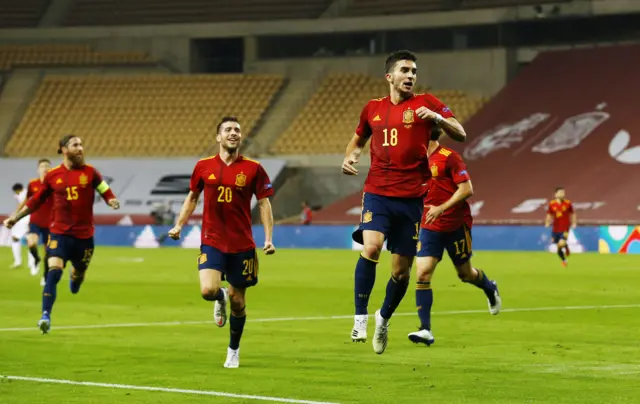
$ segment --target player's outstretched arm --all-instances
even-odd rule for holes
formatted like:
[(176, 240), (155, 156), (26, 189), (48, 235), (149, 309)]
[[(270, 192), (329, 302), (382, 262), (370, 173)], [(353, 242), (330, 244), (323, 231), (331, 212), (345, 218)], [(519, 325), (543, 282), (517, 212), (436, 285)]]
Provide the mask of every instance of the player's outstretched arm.
[(358, 175), (358, 170), (353, 166), (357, 164), (364, 148), (368, 140), (368, 137), (362, 136), (355, 134), (347, 146), (344, 160), (342, 166), (342, 172), (347, 175)]
[(275, 254), (275, 247), (273, 243), (273, 231), (274, 223), (271, 204), (267, 196), (259, 200), (259, 205), (261, 220), (264, 226), (265, 238), (263, 251), (268, 255)]
[(177, 220), (175, 226), (167, 233), (172, 239), (177, 240), (179, 239), (182, 228), (196, 209), (200, 194), (199, 192), (190, 191), (186, 198), (184, 202)]
[(11, 216), (4, 220), (3, 225), (9, 229), (10, 229), (20, 220), (31, 213), (32, 211), (28, 206), (24, 205), (23, 205), (20, 209)]
[(426, 223), (431, 223), (441, 216), (444, 212), (462, 202), (471, 197), (474, 193), (471, 181), (469, 180), (457, 184), (457, 191), (445, 202), (438, 206), (429, 205), (424, 207), (428, 209), (426, 217)]

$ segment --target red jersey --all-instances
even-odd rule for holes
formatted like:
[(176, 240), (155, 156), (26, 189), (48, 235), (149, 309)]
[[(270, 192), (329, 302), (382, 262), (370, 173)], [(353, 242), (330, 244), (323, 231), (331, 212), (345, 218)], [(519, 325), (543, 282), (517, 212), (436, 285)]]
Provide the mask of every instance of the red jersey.
[[(93, 207), (97, 188), (103, 181), (101, 174), (92, 166), (87, 164), (79, 168), (69, 169), (62, 164), (47, 173), (40, 189), (26, 204), (32, 212), (36, 211), (50, 199), (53, 205), (52, 209), (53, 213), (50, 228), (50, 233), (67, 235), (82, 239), (92, 238), (94, 234)], [(108, 191), (103, 194), (103, 198), (114, 198), (113, 193)]]
[[(42, 228), (48, 228), (52, 222), (53, 215), (52, 217), (53, 198), (47, 198), (45, 202), (42, 204), (38, 210), (30, 214), (30, 222)], [(39, 178), (33, 179), (28, 183), (26, 196), (28, 200), (29, 199), (39, 192), (43, 185)]]
[(559, 200), (555, 199), (550, 201), (548, 205), (547, 213), (553, 215), (553, 226), (552, 231), (557, 233), (561, 233), (568, 232), (570, 228), (571, 224), (571, 215), (574, 212), (572, 203), (568, 200)]
[[(446, 202), (457, 190), (458, 184), (471, 180), (466, 167), (461, 157), (458, 153), (450, 149), (439, 146), (429, 158), (429, 165), (431, 177), (428, 182), (428, 189), (424, 201), (425, 205), (432, 205), (437, 206)], [(421, 227), (433, 231), (444, 232), (454, 231), (464, 225), (471, 229), (472, 223), (472, 219), (470, 207), (467, 201), (464, 201), (446, 211), (432, 223), (426, 224), (425, 220), (428, 209), (424, 208)]]
[(274, 191), (267, 173), (259, 162), (240, 156), (228, 166), (217, 155), (198, 161), (194, 169), (190, 183), (190, 190), (199, 193), (204, 190), (204, 206), (201, 239), (202, 244), (211, 246), (225, 253), (235, 253), (248, 251), (256, 247), (252, 234), (251, 219), (251, 201), (254, 194), (259, 200), (273, 195)]
[(431, 120), (423, 120), (416, 115), (415, 110), (424, 106), (446, 118), (454, 117), (450, 109), (434, 96), (430, 94), (418, 94), (396, 105), (392, 103), (389, 96), (370, 101), (362, 111), (356, 133), (360, 137), (371, 137), (371, 166), (364, 185), (364, 192), (386, 196), (411, 198), (422, 197), (425, 191), (425, 184), (428, 178), (426, 147), (429, 141), (431, 133), (437, 127)]

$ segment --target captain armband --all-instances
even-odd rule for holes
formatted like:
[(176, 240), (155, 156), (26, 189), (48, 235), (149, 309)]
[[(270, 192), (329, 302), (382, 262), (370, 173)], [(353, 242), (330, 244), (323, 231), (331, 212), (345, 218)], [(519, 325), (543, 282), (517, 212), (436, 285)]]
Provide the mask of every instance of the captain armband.
[(110, 189), (109, 185), (103, 180), (96, 188), (97, 191), (101, 194), (103, 194)]

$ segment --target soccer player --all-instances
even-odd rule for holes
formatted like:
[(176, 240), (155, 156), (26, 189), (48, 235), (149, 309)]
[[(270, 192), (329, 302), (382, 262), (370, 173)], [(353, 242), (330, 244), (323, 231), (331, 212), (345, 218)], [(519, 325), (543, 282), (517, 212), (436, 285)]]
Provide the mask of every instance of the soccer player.
[(341, 171), (347, 175), (357, 175), (358, 171), (354, 166), (358, 161), (367, 141), (371, 139), (371, 166), (364, 185), (363, 203), (360, 226), (353, 234), (353, 240), (363, 245), (363, 249), (355, 269), (355, 317), (351, 337), (354, 342), (367, 341), (368, 301), (375, 282), (376, 267), (385, 239), (392, 256), (392, 271), (382, 306), (375, 314), (376, 323), (373, 344), (374, 351), (380, 355), (384, 352), (388, 339), (388, 321), (406, 293), (410, 276), (410, 271), (416, 252), (416, 245), (422, 212), (422, 201), (428, 176), (426, 148), (430, 138), (430, 133), (440, 127), (454, 140), (465, 141), (466, 133), (447, 106), (431, 94), (413, 94), (417, 75), (416, 56), (408, 51), (397, 51), (388, 56), (385, 63), (385, 76), (390, 88), (389, 96), (369, 101), (361, 112), (360, 120), (355, 133), (347, 147)]
[(10, 228), (19, 220), (30, 213), (36, 211), (51, 197), (53, 201), (53, 215), (46, 249), (49, 265), (49, 270), (43, 291), (42, 306), (42, 315), (37, 325), (43, 334), (49, 333), (51, 325), (51, 311), (56, 298), (57, 285), (68, 260), (73, 264), (70, 276), (70, 289), (73, 294), (78, 293), (94, 252), (94, 240), (93, 207), (96, 189), (111, 208), (119, 210), (119, 202), (96, 168), (85, 163), (82, 139), (73, 135), (67, 135), (60, 139), (58, 153), (65, 157), (62, 164), (46, 173), (42, 186), (20, 211), (5, 220), (4, 225)]
[(565, 198), (565, 191), (563, 187), (557, 187), (555, 191), (554, 198), (548, 205), (547, 213), (545, 223), (545, 227), (549, 227), (553, 223), (552, 232), (552, 242), (557, 245), (557, 253), (564, 267), (568, 265), (567, 260), (570, 254), (570, 252), (567, 240), (570, 228), (576, 228), (577, 224), (577, 216), (570, 201)]
[(429, 167), (431, 175), (428, 185), (418, 245), (417, 264), (416, 303), (421, 324), (419, 331), (407, 335), (412, 342), (430, 345), (435, 342), (431, 329), (431, 309), (433, 302), (433, 292), (431, 288), (431, 280), (437, 265), (441, 260), (446, 249), (460, 279), (481, 289), (488, 299), (489, 310), (492, 315), (497, 315), (501, 308), (501, 301), (496, 282), (490, 280), (482, 270), (471, 266), (472, 244), (471, 231), (472, 219), (469, 203), (465, 200), (473, 195), (472, 183), (466, 167), (460, 155), (452, 150), (441, 146), (438, 140), (440, 135), (434, 131), (428, 146)]
[[(33, 265), (31, 268), (31, 274), (35, 276), (39, 271), (39, 264), (41, 260), (38, 251), (38, 242), (41, 241), (44, 245), (48, 239), (49, 233), (49, 226), (52, 220), (52, 206), (53, 200), (49, 197), (46, 202), (36, 211), (30, 215), (29, 226), (29, 230), (27, 234), (27, 244), (33, 260)], [(26, 197), (16, 210), (18, 211), (26, 204), (27, 200), (36, 194), (42, 186), (46, 174), (51, 168), (51, 161), (45, 158), (38, 160), (37, 170), (39, 177), (30, 181), (27, 187)], [(41, 282), (43, 286), (48, 272), (48, 264), (45, 250), (45, 259), (43, 260), (44, 270), (44, 275)]]
[[(218, 327), (224, 327), (227, 319), (227, 298), (231, 305), (230, 328), (230, 341), (224, 368), (239, 368), (239, 355), (240, 341), (246, 320), (246, 289), (258, 283), (258, 260), (251, 224), (251, 199), (256, 196), (265, 233), (263, 252), (268, 256), (276, 252), (272, 241), (273, 217), (269, 198), (274, 192), (269, 177), (260, 163), (238, 154), (242, 139), (240, 123), (236, 117), (224, 117), (217, 126), (217, 140), (220, 144), (218, 155), (198, 161), (192, 174), (189, 193), (184, 203), (175, 226), (169, 232), (169, 236), (176, 240), (180, 238), (182, 228), (196, 208), (200, 195), (204, 191), (204, 207), (200, 253), (198, 260), (201, 294), (204, 300), (214, 301), (214, 319)], [(221, 281), (227, 279), (229, 289), (221, 288)]]
[[(11, 229), (11, 245), (14, 261), (11, 267), (12, 269), (19, 268), (22, 264), (22, 240), (28, 232), (29, 224), (29, 218), (27, 217)], [(26, 191), (21, 183), (16, 183), (11, 187), (19, 207), (26, 199)]]

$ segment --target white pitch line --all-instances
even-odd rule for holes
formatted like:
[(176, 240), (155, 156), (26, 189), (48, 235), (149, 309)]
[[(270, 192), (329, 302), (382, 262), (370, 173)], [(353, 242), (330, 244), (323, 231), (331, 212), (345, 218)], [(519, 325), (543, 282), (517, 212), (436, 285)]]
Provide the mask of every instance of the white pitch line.
[[(60, 326), (56, 326), (54, 330), (89, 329), (116, 328), (150, 327), (159, 326), (169, 326), (192, 325), (213, 324), (213, 321), (174, 321), (172, 322), (155, 322), (108, 324), (80, 325)], [(640, 304), (628, 304), (624, 305), (607, 305), (575, 306), (566, 306), (502, 309), (500, 313), (527, 312), (552, 311), (587, 310), (612, 309), (640, 308)], [(264, 318), (251, 319), (251, 323), (270, 322), (309, 321), (347, 319), (352, 319), (354, 315), (338, 315), (336, 316), (320, 316), (298, 317)], [(433, 312), (432, 315), (447, 315), (476, 314), (487, 313), (487, 310), (454, 310), (450, 311)], [(0, 328), (0, 332), (34, 331), (35, 327), (20, 327), (18, 328)], [(393, 316), (416, 316), (415, 312), (411, 313), (397, 313)]]
[(213, 396), (254, 400), (286, 403), (307, 404), (337, 404), (337, 403), (303, 400), (264, 396), (239, 394), (212, 391), (169, 388), (146, 386), (129, 385), (105, 383), (88, 382), (84, 382), (60, 379), (55, 379), (31, 377), (0, 375), (0, 379), (59, 384), (109, 388), (116, 389), (135, 390), (185, 394)]

